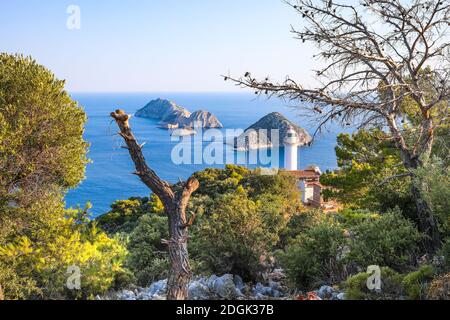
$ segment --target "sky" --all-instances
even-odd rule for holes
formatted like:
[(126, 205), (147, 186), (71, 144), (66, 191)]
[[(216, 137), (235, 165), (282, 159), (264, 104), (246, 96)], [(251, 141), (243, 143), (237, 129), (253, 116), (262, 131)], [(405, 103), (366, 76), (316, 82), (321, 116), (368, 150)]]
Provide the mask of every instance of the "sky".
[[(242, 90), (219, 77), (224, 74), (241, 75), (248, 71), (256, 76), (282, 80), (288, 75), (304, 83), (314, 83), (312, 70), (318, 67), (318, 62), (313, 59), (314, 48), (295, 39), (290, 31), (292, 26), (301, 26), (302, 19), (281, 0), (69, 0), (0, 0), (0, 52), (17, 53), (31, 56), (54, 72), (58, 78), (66, 80), (67, 89), (72, 92), (221, 92)], [(73, 16), (66, 11), (71, 4), (80, 8), (80, 29), (68, 29), (67, 20)]]

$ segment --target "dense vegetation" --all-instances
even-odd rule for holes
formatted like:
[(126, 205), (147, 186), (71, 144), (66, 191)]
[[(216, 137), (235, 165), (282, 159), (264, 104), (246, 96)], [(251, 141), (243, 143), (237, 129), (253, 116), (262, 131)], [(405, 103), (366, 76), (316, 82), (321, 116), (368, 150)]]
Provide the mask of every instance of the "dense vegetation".
[[(241, 275), (248, 280), (255, 280), (264, 271), (260, 261), (261, 256), (268, 256), (280, 247), (282, 233), (291, 217), (297, 214), (301, 208), (295, 179), (288, 175), (265, 176), (245, 168), (230, 165), (223, 169), (210, 169), (194, 174), (202, 186), (192, 198), (188, 210), (197, 216), (191, 231), (190, 247), (192, 263), (197, 273), (232, 273)], [(166, 252), (161, 240), (167, 238), (167, 219), (162, 213), (159, 199), (152, 195), (151, 199), (134, 199), (116, 202), (109, 213), (98, 219), (99, 226), (113, 234), (120, 233), (129, 236), (128, 248), (130, 252), (127, 266), (134, 272), (140, 285), (147, 285), (153, 281), (166, 276), (168, 263)], [(124, 232), (119, 223), (115, 228), (111, 226), (118, 221), (127, 221), (123, 225), (137, 225), (131, 233)]]
[[(106, 291), (114, 283), (116, 276), (124, 272), (122, 265), (126, 255), (126, 249), (118, 239), (108, 237), (86, 218), (86, 209), (66, 210), (63, 198), (68, 188), (74, 187), (83, 179), (88, 145), (82, 138), (86, 116), (83, 111), (64, 90), (64, 81), (57, 80), (52, 73), (29, 58), (0, 54), (0, 265), (0, 290), (5, 299), (44, 298), (87, 298)], [(68, 273), (74, 265), (81, 270), (81, 290), (69, 290), (67, 286)]]
[[(432, 157), (417, 168), (412, 176), (406, 176), (398, 152), (379, 128), (339, 136), (336, 152), (340, 169), (324, 174), (321, 182), (328, 187), (325, 196), (339, 201), (344, 207), (336, 213), (303, 207), (296, 180), (286, 172), (267, 177), (258, 171), (230, 165), (222, 169), (207, 169), (194, 175), (201, 185), (191, 199), (188, 208), (189, 215), (197, 217), (190, 229), (189, 248), (192, 268), (196, 274), (214, 274), (233, 273), (241, 276), (247, 281), (258, 281), (275, 267), (284, 268), (291, 289), (309, 290), (325, 284), (344, 287), (349, 299), (381, 299), (385, 298), (436, 299), (448, 298), (448, 283), (450, 267), (450, 230), (448, 134), (444, 129), (437, 135), (438, 147), (434, 148)], [(64, 90), (64, 84), (30, 58), (1, 54), (0, 62), (0, 296), (9, 299), (84, 299), (134, 285), (146, 286), (157, 280), (167, 278), (168, 256), (163, 240), (168, 238), (168, 223), (161, 200), (154, 195), (115, 202), (108, 213), (93, 221), (87, 219), (89, 207), (66, 210), (63, 198), (68, 189), (74, 187), (83, 179), (88, 146), (82, 137), (86, 115)], [(419, 187), (437, 220), (443, 248), (434, 256), (427, 255), (423, 244), (426, 233), (418, 229), (419, 221), (412, 193), (412, 185)], [(382, 269), (382, 293), (368, 291), (366, 270), (369, 265), (379, 265)], [(67, 284), (73, 266), (81, 271), (81, 287), (73, 291)], [(413, 117), (409, 116), (408, 126), (414, 124)], [(405, 105), (405, 118), (410, 110)]]
[[(241, 167), (228, 166), (224, 169), (208, 169), (196, 174), (201, 186), (198, 193), (193, 196), (189, 209), (197, 214), (197, 220), (193, 227), (190, 247), (192, 264), (197, 274), (215, 274), (232, 273), (241, 275), (248, 281), (259, 281), (264, 273), (279, 265), (287, 274), (291, 287), (303, 290), (310, 290), (326, 284), (336, 284), (347, 290), (349, 298), (379, 299), (404, 297), (413, 299), (427, 298), (433, 279), (439, 279), (449, 272), (448, 249), (444, 249), (435, 257), (424, 257), (425, 252), (421, 245), (422, 235), (412, 219), (397, 206), (384, 212), (358, 208), (354, 204), (338, 212), (328, 213), (303, 207), (299, 202), (298, 190), (292, 177), (285, 173), (274, 176), (265, 176)], [(143, 286), (167, 276), (167, 257), (160, 239), (166, 237), (166, 218), (162, 216), (158, 198), (134, 199), (115, 203), (111, 212), (98, 219), (101, 225), (110, 227), (111, 221), (126, 217), (128, 226), (132, 219), (137, 226), (129, 235), (128, 249), (131, 253), (126, 266), (137, 276), (138, 284)], [(382, 276), (386, 275), (383, 294), (371, 293), (366, 286), (368, 275), (366, 271), (369, 265), (379, 265), (382, 269)], [(447, 238), (448, 208), (443, 197), (435, 197), (432, 203), (441, 208), (445, 207), (447, 216), (440, 227)], [(429, 196), (439, 191), (431, 187)], [(445, 187), (440, 193), (448, 192)]]

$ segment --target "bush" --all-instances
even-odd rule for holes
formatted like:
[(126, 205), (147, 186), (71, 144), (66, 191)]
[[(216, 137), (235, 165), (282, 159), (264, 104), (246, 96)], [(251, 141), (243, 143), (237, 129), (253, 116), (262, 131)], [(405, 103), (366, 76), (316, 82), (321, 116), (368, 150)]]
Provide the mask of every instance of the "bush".
[(324, 223), (333, 224), (336, 222), (334, 214), (326, 213), (321, 210), (317, 209), (313, 209), (309, 210), (303, 210), (296, 213), (291, 216), (285, 228), (280, 232), (281, 242), (282, 248), (289, 244), (293, 243), (299, 235), (303, 234), (312, 228), (316, 226)]
[(396, 269), (403, 269), (413, 262), (418, 242), (421, 236), (412, 222), (403, 217), (398, 210), (394, 210), (380, 216), (378, 219), (370, 220), (360, 224), (353, 229), (354, 235), (350, 246), (351, 250), (348, 260), (357, 263), (360, 267), (365, 268), (371, 265), (387, 266)]
[[(84, 215), (75, 210), (65, 210), (60, 199), (50, 196), (28, 208), (32, 212), (39, 212), (41, 220), (35, 219), (36, 226), (29, 226), (28, 234), (16, 238), (8, 243), (0, 246), (0, 261), (6, 270), (10, 270), (5, 278), (13, 280), (3, 283), (5, 296), (11, 299), (26, 299), (35, 298), (52, 299), (75, 298), (85, 299), (104, 293), (111, 288), (117, 274), (124, 271), (122, 265), (128, 252), (119, 239), (109, 237), (104, 233), (98, 230), (95, 225), (88, 222)], [(69, 277), (68, 269), (71, 265), (79, 268), (81, 272), (81, 290), (70, 290), (65, 286)], [(19, 215), (22, 209), (17, 209)]]
[(300, 198), (301, 200), (301, 194), (297, 186), (297, 181), (295, 177), (288, 173), (284, 172), (280, 172), (275, 175), (263, 175), (258, 169), (245, 176), (240, 184), (247, 190), (250, 198), (255, 199), (264, 194), (281, 196), (288, 201), (288, 204), (296, 211), (301, 205)]
[(259, 261), (261, 256), (267, 254), (271, 247), (276, 244), (278, 237), (270, 231), (274, 227), (267, 225), (265, 219), (258, 209), (258, 205), (247, 197), (246, 192), (242, 190), (233, 194), (227, 194), (216, 200), (213, 207), (209, 209), (212, 213), (204, 216), (199, 220), (190, 247), (194, 258), (199, 261), (203, 271), (221, 274), (228, 273), (239, 274), (247, 280), (256, 279), (261, 268)]
[(244, 177), (251, 173), (247, 168), (233, 165), (227, 165), (225, 169), (217, 169), (209, 168), (194, 174), (200, 183), (200, 188), (196, 191), (195, 196), (199, 196), (206, 195), (213, 199), (226, 193), (231, 193), (236, 191), (237, 187), (241, 184)]
[(294, 286), (301, 288), (308, 288), (323, 284), (335, 283), (342, 280), (344, 270), (344, 266), (341, 258), (346, 241), (344, 234), (344, 230), (337, 224), (329, 224), (324, 222), (312, 227), (303, 234), (299, 235), (280, 255), (280, 259), (288, 277)]
[(112, 235), (118, 233), (131, 233), (137, 225), (139, 218), (146, 214), (153, 213), (160, 213), (164, 210), (161, 202), (157, 196), (153, 195), (149, 198), (132, 198), (125, 200), (117, 201), (111, 205), (111, 211), (96, 218), (96, 221), (99, 227), (106, 231), (107, 233)]
[(397, 299), (401, 293), (401, 286), (402, 276), (393, 270), (385, 267), (386, 268), (381, 268), (381, 291), (379, 292), (368, 290), (367, 281), (370, 275), (369, 273), (360, 273), (348, 278), (343, 284), (345, 291), (345, 296), (346, 300), (388, 300)]
[(139, 220), (138, 225), (130, 235), (128, 246), (129, 254), (127, 265), (134, 274), (139, 285), (143, 286), (147, 286), (153, 282), (166, 278), (168, 274), (169, 267), (168, 256), (166, 247), (162, 243), (162, 239), (168, 239), (168, 219), (164, 216), (156, 214), (148, 214), (143, 216)]
[(409, 299), (413, 300), (417, 300), (426, 298), (427, 294), (427, 286), (426, 282), (432, 279), (435, 272), (432, 266), (427, 265), (422, 267), (417, 271), (410, 273), (404, 277), (402, 283), (402, 287), (405, 293)]
[[(86, 116), (83, 110), (70, 96), (64, 89), (65, 81), (57, 79), (52, 73), (31, 58), (15, 55), (0, 53), (0, 166), (1, 170), (0, 189), (0, 202), (9, 196), (21, 204), (33, 202), (41, 193), (45, 193), (56, 188), (60, 191), (65, 191), (69, 188), (77, 186), (84, 178), (85, 166), (88, 162), (86, 156), (88, 144), (83, 140), (83, 133)], [(19, 189), (13, 194), (8, 192), (13, 186)]]
[(281, 232), (285, 229), (294, 211), (292, 210), (291, 205), (282, 196), (278, 195), (264, 194), (256, 198), (257, 211), (265, 227), (266, 232), (272, 235), (273, 239), (271, 242), (273, 247), (279, 243), (280, 239)]
[(128, 288), (132, 286), (136, 283), (136, 279), (134, 275), (131, 271), (127, 269), (123, 269), (122, 271), (116, 273), (114, 280), (111, 287), (115, 290), (117, 291)]
[[(191, 227), (189, 248), (193, 270), (198, 273), (236, 273), (248, 280), (255, 280), (262, 269), (260, 257), (271, 253), (280, 242), (280, 234), (290, 219), (300, 207), (300, 197), (294, 180), (290, 175), (263, 176), (257, 171), (251, 171), (243, 167), (229, 165), (224, 169), (207, 169), (194, 174), (201, 184), (190, 200), (187, 212), (196, 214), (195, 224)], [(128, 246), (129, 254), (128, 265), (135, 275), (139, 284), (143, 286), (167, 276), (168, 264), (166, 249), (161, 243), (161, 239), (167, 239), (167, 218), (157, 214), (162, 212), (162, 206), (157, 212), (151, 204), (156, 203), (154, 199), (146, 203), (139, 199), (131, 199), (127, 201), (118, 201), (113, 206), (112, 211), (98, 220), (101, 226), (110, 232), (127, 231), (135, 225)]]
[(0, 259), (0, 294), (2, 295), (2, 299), (10, 300), (17, 299), (23, 300), (32, 297), (42, 296), (42, 291), (38, 288), (35, 280), (30, 275), (22, 274), (18, 274), (17, 270), (19, 266), (20, 261), (5, 261), (5, 259)]
[[(77, 186), (84, 178), (88, 144), (82, 139), (86, 117), (83, 110), (64, 89), (64, 81), (56, 79), (51, 72), (31, 59), (18, 55), (0, 54), (0, 166), (1, 170), (0, 185), (0, 284), (7, 299), (38, 299), (89, 298), (103, 293), (110, 288), (117, 274), (123, 271), (122, 263), (126, 255), (126, 250), (119, 239), (109, 237), (88, 221), (83, 210), (65, 210), (64, 195), (69, 189)], [(81, 290), (67, 290), (66, 285), (69, 276), (67, 272), (69, 266), (78, 266), (81, 272)]]
[(379, 214), (370, 212), (370, 211), (358, 209), (360, 210), (358, 210), (348, 209), (348, 208), (339, 212), (337, 216), (338, 221), (344, 225), (345, 227), (352, 228), (366, 222), (375, 220), (379, 218), (380, 216)]
[(423, 166), (416, 169), (414, 182), (421, 190), (424, 195), (425, 199), (430, 206), (437, 219), (441, 233), (445, 236), (450, 236), (450, 166), (446, 165), (442, 160), (436, 157), (433, 157), (426, 162), (425, 162)]

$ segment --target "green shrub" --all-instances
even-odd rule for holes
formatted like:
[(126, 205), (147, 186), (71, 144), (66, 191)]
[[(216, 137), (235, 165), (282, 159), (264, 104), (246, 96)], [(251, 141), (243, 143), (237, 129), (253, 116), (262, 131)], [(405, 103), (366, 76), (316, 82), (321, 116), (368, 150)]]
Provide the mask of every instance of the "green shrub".
[(133, 273), (129, 270), (128, 269), (124, 269), (121, 271), (116, 273), (114, 280), (112, 284), (112, 289), (116, 290), (117, 291), (124, 289), (130, 288), (132, 286), (137, 282), (135, 277)]
[(450, 166), (438, 157), (434, 156), (417, 169), (416, 168), (415, 175), (414, 184), (420, 188), (423, 194), (425, 199), (432, 209), (437, 221), (439, 224), (439, 229), (444, 236), (450, 236)]
[(369, 276), (369, 274), (365, 273), (360, 273), (349, 278), (345, 281), (344, 285), (345, 291), (345, 298), (348, 300), (363, 300), (367, 297), (368, 293), (366, 290), (367, 288), (367, 280)]
[[(195, 224), (190, 229), (189, 250), (194, 273), (215, 273), (220, 274), (229, 272), (239, 274), (248, 280), (256, 280), (261, 268), (260, 257), (271, 253), (280, 242), (280, 234), (290, 219), (300, 207), (298, 189), (293, 178), (289, 175), (263, 176), (257, 171), (251, 171), (243, 167), (229, 165), (224, 169), (206, 169), (195, 174), (201, 186), (190, 199), (187, 212), (196, 214)], [(167, 219), (158, 214), (154, 214), (155, 210), (151, 205), (155, 200), (144, 203), (139, 198), (115, 203), (112, 211), (100, 219), (101, 226), (111, 232), (126, 231), (136, 226), (130, 237), (128, 247), (129, 253), (128, 265), (135, 275), (139, 284), (144, 285), (167, 276), (168, 262), (165, 246), (161, 246), (161, 239), (167, 239)]]
[(402, 276), (393, 270), (385, 267), (386, 268), (381, 268), (381, 291), (379, 292), (368, 290), (367, 281), (370, 275), (369, 273), (360, 273), (350, 277), (342, 284), (345, 290), (345, 300), (386, 300), (397, 299), (401, 293), (401, 286)]
[(134, 274), (139, 285), (146, 286), (155, 281), (166, 278), (169, 267), (166, 245), (162, 244), (162, 239), (168, 239), (168, 219), (164, 216), (156, 214), (149, 214), (141, 217), (137, 226), (131, 234), (129, 240), (128, 246), (129, 254), (127, 265)]
[(346, 227), (354, 227), (368, 221), (372, 221), (379, 218), (380, 216), (379, 214), (371, 212), (367, 210), (360, 210), (362, 209), (357, 210), (349, 209), (348, 208), (341, 211), (337, 214), (337, 218), (339, 222), (340, 222)]
[(353, 228), (354, 236), (351, 243), (351, 251), (349, 255), (348, 260), (356, 263), (363, 268), (373, 265), (387, 266), (396, 269), (401, 269), (407, 267), (413, 260), (417, 247), (420, 235), (413, 223), (402, 216), (398, 209), (382, 215), (377, 219), (366, 221)]
[(211, 213), (205, 215), (200, 219), (193, 233), (193, 238), (190, 244), (191, 253), (195, 260), (199, 261), (204, 272), (210, 272), (218, 274), (231, 273), (240, 275), (247, 280), (255, 280), (261, 268), (259, 260), (262, 255), (267, 254), (271, 247), (277, 243), (278, 236), (272, 233), (273, 227), (268, 225), (265, 218), (258, 209), (258, 204), (248, 198), (242, 189), (236, 193), (224, 195), (216, 200), (213, 207), (208, 209)]
[(255, 199), (264, 194), (271, 195), (278, 195), (283, 197), (291, 207), (292, 210), (298, 210), (301, 206), (301, 194), (297, 186), (297, 179), (290, 174), (285, 172), (280, 172), (275, 175), (267, 175), (261, 174), (260, 170), (255, 170), (245, 176), (240, 184), (247, 190), (250, 198)]
[(305, 233), (298, 236), (279, 256), (283, 266), (287, 273), (288, 277), (294, 286), (300, 288), (307, 288), (326, 283), (335, 283), (341, 281), (343, 276), (344, 266), (340, 256), (342, 255), (346, 240), (343, 229), (339, 225), (323, 222), (305, 231)]
[(19, 266), (20, 262), (15, 260), (16, 264), (12, 261), (5, 261), (5, 259), (0, 259), (0, 283), (3, 299), (10, 300), (23, 300), (31, 297), (35, 297), (42, 296), (42, 290), (36, 286), (38, 285), (31, 275), (22, 274), (18, 274), (17, 270)]
[[(7, 282), (3, 285), (6, 296), (11, 299), (62, 299), (67, 298), (86, 299), (105, 292), (110, 289), (113, 284), (117, 274), (124, 272), (123, 266), (127, 253), (126, 249), (118, 238), (111, 238), (98, 229), (76, 210), (65, 210), (60, 199), (50, 196), (28, 208), (32, 212), (39, 212), (43, 220), (34, 222), (38, 225), (29, 228), (29, 233), (0, 246), (0, 261), (6, 269), (10, 271), (6, 278), (13, 279), (12, 283)], [(69, 290), (66, 285), (69, 275), (67, 269), (72, 266), (78, 267), (81, 273), (81, 290)], [(17, 209), (19, 215), (21, 209)]]
[[(88, 143), (82, 139), (86, 117), (82, 107), (77, 104), (64, 89), (65, 82), (56, 78), (52, 73), (31, 58), (0, 53), (0, 266), (0, 284), (6, 299), (39, 299), (88, 298), (104, 292), (109, 289), (117, 273), (122, 272), (122, 264), (127, 251), (119, 240), (108, 236), (89, 223), (81, 211), (66, 210), (63, 197), (68, 190), (77, 186), (84, 178)], [(78, 266), (82, 272), (81, 290), (66, 290), (67, 272), (68, 266)]]
[(122, 200), (114, 202), (111, 206), (111, 211), (96, 218), (96, 221), (99, 227), (106, 231), (107, 233), (112, 235), (118, 233), (131, 233), (137, 225), (139, 218), (146, 214), (153, 213), (160, 213), (164, 210), (161, 202), (157, 196), (153, 195), (149, 198), (131, 198), (127, 200)]
[(293, 210), (290, 203), (286, 201), (287, 200), (280, 195), (276, 195), (264, 194), (256, 197), (257, 212), (265, 226), (266, 232), (272, 235), (273, 239), (271, 242), (273, 247), (274, 246), (279, 243), (281, 234), (286, 227), (292, 215), (294, 214), (295, 210)]
[(417, 271), (407, 274), (404, 278), (402, 282), (402, 287), (405, 293), (409, 299), (414, 300), (422, 299), (426, 298), (428, 290), (426, 282), (431, 280), (436, 272), (432, 266), (427, 265), (422, 267)]
[(225, 169), (217, 169), (209, 168), (194, 174), (198, 180), (200, 184), (200, 188), (196, 191), (195, 196), (199, 196), (206, 195), (213, 199), (218, 196), (221, 196), (226, 193), (230, 193), (234, 192), (241, 183), (245, 176), (252, 172), (247, 168), (233, 165), (227, 165)]
[(314, 227), (323, 223), (333, 224), (336, 222), (334, 214), (326, 213), (321, 210), (317, 209), (312, 209), (310, 210), (303, 210), (296, 213), (291, 216), (286, 226), (280, 233), (281, 240), (281, 244), (283, 247), (294, 242), (297, 237), (306, 232), (310, 229)]

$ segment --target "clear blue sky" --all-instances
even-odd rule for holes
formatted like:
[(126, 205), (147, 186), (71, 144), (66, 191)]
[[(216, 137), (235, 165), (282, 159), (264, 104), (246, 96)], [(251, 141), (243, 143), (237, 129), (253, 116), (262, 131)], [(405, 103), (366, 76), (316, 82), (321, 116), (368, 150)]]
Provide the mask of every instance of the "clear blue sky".
[[(295, 40), (290, 32), (290, 25), (298, 26), (301, 20), (292, 9), (280, 0), (60, 0), (19, 0), (7, 1), (1, 0), (0, 5), (0, 52), (31, 54), (40, 63), (51, 69), (60, 78), (67, 80), (67, 88), (72, 92), (150, 92), (173, 91), (233, 91), (238, 89), (220, 79), (220, 75), (229, 72), (234, 75), (250, 71), (261, 77), (269, 76), (282, 80), (287, 74), (307, 83), (311, 83), (313, 75), (311, 71), (318, 64), (312, 59), (313, 49), (307, 45)], [(69, 15), (65, 12), (70, 4), (78, 5), (81, 10), (81, 29), (71, 31), (65, 26)]]

